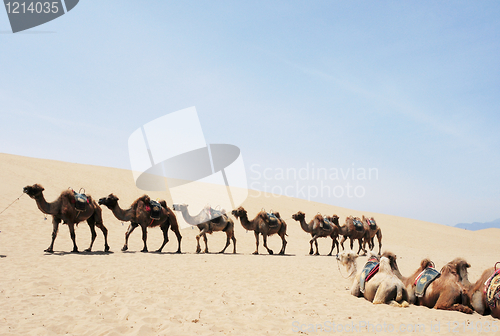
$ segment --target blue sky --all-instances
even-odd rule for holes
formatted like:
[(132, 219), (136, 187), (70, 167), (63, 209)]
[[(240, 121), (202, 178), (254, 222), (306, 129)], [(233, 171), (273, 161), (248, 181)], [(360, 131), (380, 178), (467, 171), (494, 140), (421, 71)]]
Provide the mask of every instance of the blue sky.
[[(241, 149), (251, 187), (286, 192), (290, 195), (354, 209), (384, 213), (452, 225), (461, 222), (490, 221), (500, 217), (500, 154), (500, 91), (500, 3), (492, 1), (472, 2), (252, 1), (82, 1), (72, 11), (55, 20), (25, 32), (11, 34), (6, 12), (0, 9), (0, 113), (1, 117), (0, 152), (110, 167), (130, 168), (127, 141), (132, 132), (145, 123), (171, 112), (196, 105), (207, 143), (233, 143)], [(298, 172), (302, 169), (310, 174), (317, 168), (338, 173), (336, 180), (330, 173), (327, 179), (282, 177), (281, 171)], [(378, 172), (371, 178), (359, 178), (359, 173), (370, 170)]]

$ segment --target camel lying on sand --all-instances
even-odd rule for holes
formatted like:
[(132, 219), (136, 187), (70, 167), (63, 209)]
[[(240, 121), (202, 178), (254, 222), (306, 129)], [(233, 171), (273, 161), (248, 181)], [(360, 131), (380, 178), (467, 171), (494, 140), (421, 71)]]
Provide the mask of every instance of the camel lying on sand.
[(97, 235), (95, 230), (95, 226), (99, 227), (103, 233), (105, 241), (105, 251), (109, 251), (109, 246), (107, 242), (107, 230), (102, 221), (102, 210), (91, 197), (90, 195), (86, 195), (87, 199), (83, 210), (77, 210), (74, 191), (69, 189), (63, 191), (57, 199), (51, 203), (47, 202), (43, 194), (44, 188), (38, 184), (24, 187), (23, 190), (28, 196), (35, 200), (38, 207), (41, 212), (48, 215), (52, 215), (53, 230), (51, 244), (44, 252), (53, 253), (54, 242), (57, 236), (58, 231), (58, 227), (61, 221), (69, 226), (70, 236), (73, 242), (73, 248), (72, 252), (78, 252), (78, 248), (76, 244), (76, 235), (74, 229), (74, 225), (86, 220), (91, 230), (91, 241), (90, 246), (84, 251), (90, 252)]
[(200, 232), (196, 237), (197, 241), (197, 246), (196, 253), (201, 253), (200, 237), (203, 237), (205, 248), (204, 252), (208, 254), (207, 233), (212, 234), (212, 232), (217, 232), (221, 231), (226, 233), (226, 246), (218, 253), (224, 253), (226, 249), (230, 244), (231, 239), (233, 242), (233, 253), (236, 253), (236, 239), (234, 235), (234, 223), (232, 219), (227, 216), (227, 214), (223, 213), (218, 218), (213, 218), (207, 214), (211, 208), (205, 208), (197, 216), (191, 216), (189, 213), (187, 204), (174, 204), (172, 208), (176, 211), (181, 211), (184, 219), (188, 224), (197, 226)]
[(307, 224), (305, 220), (305, 214), (300, 211), (292, 216), (292, 218), (300, 223), (302, 229), (306, 232), (311, 234), (312, 238), (310, 241), (310, 249), (309, 254), (313, 255), (313, 243), (315, 244), (316, 250), (315, 256), (319, 254), (317, 239), (321, 237), (331, 237), (332, 241), (332, 246), (330, 251), (328, 255), (331, 256), (333, 250), (336, 245), (337, 247), (337, 254), (339, 253), (338, 238), (339, 233), (339, 229), (333, 222), (327, 221), (331, 223), (326, 223), (322, 215), (318, 214)]
[[(394, 306), (403, 307), (409, 307), (408, 294), (402, 281), (397, 277), (392, 268), (392, 264), (390, 259), (394, 256), (389, 255), (380, 257), (379, 269), (373, 277), (366, 282), (362, 292), (360, 284), (361, 272), (354, 278), (351, 290), (351, 294), (357, 297), (362, 297), (376, 304), (386, 303)], [(345, 265), (347, 267), (352, 267), (351, 265)]]
[[(471, 286), (468, 294), (471, 304), (475, 311), (482, 315), (491, 314), (492, 317), (496, 318), (500, 318), (500, 301), (498, 297), (498, 292), (496, 292), (500, 282), (500, 275), (498, 275), (498, 271), (495, 267), (491, 267), (483, 272), (483, 273), (477, 282)], [(488, 294), (490, 294), (490, 300), (491, 306), (488, 302)], [(488, 288), (490, 284), (495, 287), (491, 288)], [(488, 291), (493, 289), (493, 292)]]
[(285, 238), (287, 226), (285, 222), (280, 218), (279, 213), (274, 213), (275, 218), (270, 217), (264, 210), (260, 211), (253, 220), (248, 220), (247, 211), (242, 207), (240, 207), (232, 211), (232, 215), (240, 219), (241, 225), (247, 230), (253, 230), (256, 240), (256, 249), (252, 254), (258, 254), (259, 238), (259, 234), (262, 234), (263, 238), (263, 244), (269, 254), (273, 254), (272, 250), (267, 247), (267, 237), (277, 233), (282, 238), (282, 247), (279, 253), (280, 255), (284, 255), (287, 242)]
[(440, 273), (442, 274), (428, 286), (423, 297), (417, 298), (416, 303), (418, 305), (425, 306), (431, 308), (446, 310), (458, 311), (470, 314), (474, 311), (469, 306), (468, 289), (471, 285), (468, 279), (468, 274), (467, 270), (470, 266), (463, 258), (457, 258), (442, 267)]

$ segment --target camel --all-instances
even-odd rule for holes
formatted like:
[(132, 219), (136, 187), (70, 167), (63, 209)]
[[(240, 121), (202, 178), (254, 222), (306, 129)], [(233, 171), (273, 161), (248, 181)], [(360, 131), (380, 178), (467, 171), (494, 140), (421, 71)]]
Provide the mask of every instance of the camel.
[(430, 308), (446, 310), (458, 311), (469, 314), (473, 314), (473, 310), (469, 307), (469, 300), (467, 294), (471, 285), (468, 279), (468, 274), (467, 270), (470, 266), (463, 258), (457, 258), (444, 266), (441, 270), (441, 276), (434, 280), (427, 288), (423, 297), (416, 299), (416, 304)]
[(219, 217), (211, 219), (209, 215), (210, 208), (206, 208), (193, 218), (189, 213), (187, 204), (173, 204), (173, 210), (181, 212), (185, 221), (189, 224), (197, 226), (200, 232), (196, 237), (197, 241), (197, 246), (196, 253), (200, 253), (201, 249), (199, 240), (202, 236), (205, 244), (204, 253), (209, 253), (208, 249), (206, 233), (212, 234), (212, 232), (222, 231), (225, 232), (227, 237), (225, 247), (218, 253), (224, 253), (226, 249), (230, 244), (231, 238), (233, 242), (233, 253), (236, 253), (236, 240), (234, 234), (234, 221), (224, 213)]
[(176, 217), (172, 210), (168, 208), (167, 203), (163, 200), (160, 201), (161, 206), (160, 219), (151, 219), (151, 211), (150, 207), (151, 201), (148, 195), (144, 195), (134, 201), (129, 209), (121, 209), (118, 203), (119, 198), (112, 194), (106, 197), (99, 199), (99, 204), (103, 204), (111, 210), (117, 219), (124, 221), (130, 221), (130, 224), (125, 234), (125, 243), (121, 251), (128, 251), (128, 240), (131, 233), (140, 225), (142, 229), (142, 239), (144, 244), (141, 252), (148, 252), (147, 243), (147, 228), (160, 226), (164, 238), (161, 247), (154, 252), (160, 253), (168, 241), (168, 232), (169, 226), (176, 236), (178, 243), (178, 248), (176, 253), (181, 253), (181, 241), (182, 237), (179, 230)]
[(365, 249), (365, 245), (367, 241), (368, 243), (370, 251), (374, 249), (374, 237), (376, 236), (378, 240), (379, 246), (379, 250), (378, 254), (380, 255), (381, 253), (382, 239), (382, 232), (380, 228), (375, 221), (374, 217), (368, 218), (363, 215), (362, 218), (362, 222), (366, 231), (366, 236), (364, 242), (363, 249)]
[(385, 253), (381, 256), (385, 256), (389, 258), (391, 265), (391, 267), (395, 275), (402, 281), (405, 286), (408, 297), (407, 301), (411, 304), (413, 304), (416, 302), (415, 289), (415, 281), (420, 274), (428, 267), (434, 267), (434, 263), (429, 259), (425, 258), (421, 261), (420, 266), (413, 274), (408, 277), (404, 277), (400, 272), (397, 263), (397, 257), (394, 253), (390, 252), (383, 252)]
[(242, 207), (240, 207), (232, 211), (232, 215), (240, 219), (241, 224), (245, 229), (254, 231), (254, 233), (256, 240), (256, 249), (252, 254), (258, 254), (259, 238), (259, 234), (262, 234), (263, 238), (263, 244), (269, 254), (273, 254), (272, 250), (267, 247), (267, 237), (277, 233), (282, 238), (282, 247), (279, 253), (280, 255), (284, 255), (287, 242), (285, 238), (286, 234), (286, 223), (280, 218), (279, 213), (275, 213), (276, 219), (271, 218), (264, 210), (260, 211), (252, 221), (248, 220), (247, 211)]
[[(493, 307), (488, 304), (487, 295), (487, 291), (486, 284), (490, 282), (490, 277), (491, 278), (495, 275), (497, 271), (496, 267), (491, 267), (483, 272), (483, 273), (477, 282), (470, 287), (469, 293), (469, 297), (471, 304), (475, 311), (482, 315), (491, 314), (492, 317), (496, 318), (500, 318), (500, 303), (497, 296), (494, 301), (494, 305)], [(495, 283), (498, 281), (493, 281), (491, 282)]]
[(326, 224), (322, 215), (318, 214), (307, 224), (305, 220), (305, 214), (300, 211), (292, 216), (292, 218), (300, 223), (302, 229), (306, 232), (311, 234), (312, 238), (310, 241), (310, 249), (309, 254), (313, 255), (313, 242), (314, 242), (316, 249), (315, 255), (319, 255), (317, 239), (321, 237), (331, 237), (332, 241), (332, 246), (328, 256), (331, 256), (333, 250), (336, 245), (337, 249), (337, 256), (339, 252), (339, 248), (337, 239), (339, 234), (339, 229), (335, 224), (326, 225)]
[[(368, 281), (365, 284), (364, 292), (361, 291), (360, 283), (361, 273), (355, 276), (351, 289), (351, 295), (358, 297), (363, 297), (374, 304), (380, 304), (387, 303), (393, 306), (404, 307), (409, 307), (408, 294), (403, 283), (394, 272), (392, 267), (391, 256), (382, 256), (380, 259), (378, 272)], [(352, 257), (353, 252), (347, 252), (343, 251), (339, 259), (347, 268), (355, 271), (356, 258)], [(370, 257), (376, 257), (370, 254), (369, 259), (370, 261)]]
[(59, 223), (67, 224), (73, 244), (73, 248), (72, 252), (79, 253), (76, 241), (76, 237), (74, 225), (86, 220), (91, 230), (91, 241), (90, 246), (84, 252), (91, 252), (93, 244), (97, 235), (95, 229), (96, 225), (103, 233), (105, 241), (105, 252), (109, 251), (109, 246), (107, 240), (107, 235), (108, 231), (103, 224), (102, 217), (102, 210), (91, 197), (92, 196), (88, 195), (84, 210), (77, 210), (74, 191), (69, 189), (63, 191), (60, 195), (54, 202), (48, 203), (43, 194), (44, 188), (38, 184), (24, 187), (23, 190), (30, 198), (35, 199), (37, 206), (41, 212), (48, 215), (52, 215), (52, 221), (53, 227), (51, 244), (44, 252), (53, 253), (54, 244), (58, 231)]
[[(333, 223), (339, 228), (339, 234), (343, 236), (340, 244), (344, 250), (344, 245), (345, 240), (350, 239), (350, 248), (352, 251), (353, 247), (354, 240), (358, 240), (359, 248), (357, 254), (363, 249), (363, 254), (366, 254), (366, 249), (365, 251), (363, 241), (366, 235), (366, 230), (364, 226), (363, 226), (362, 230), (358, 231), (355, 226), (353, 222), (355, 217), (351, 216), (347, 217), (344, 226), (339, 226), (338, 218), (335, 214), (332, 218)], [(337, 218), (335, 221), (335, 216)], [(356, 217), (356, 219), (360, 219)]]

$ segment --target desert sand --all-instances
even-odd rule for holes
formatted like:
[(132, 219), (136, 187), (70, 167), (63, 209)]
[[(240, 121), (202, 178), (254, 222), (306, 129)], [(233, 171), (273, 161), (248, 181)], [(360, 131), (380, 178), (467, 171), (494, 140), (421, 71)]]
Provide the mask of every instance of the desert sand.
[[(485, 328), (500, 322), (488, 316), (473, 315), (414, 306), (402, 308), (373, 304), (361, 298), (355, 298), (345, 289), (350, 286), (345, 269), (339, 267), (335, 257), (326, 257), (331, 245), (331, 238), (319, 238), (320, 256), (308, 256), (310, 234), (305, 233), (290, 216), (300, 210), (305, 212), (307, 222), (318, 212), (339, 215), (342, 225), (346, 215), (374, 216), (383, 232), (383, 251), (389, 250), (397, 254), (402, 275), (412, 274), (424, 257), (432, 258), (438, 269), (456, 257), (463, 257), (470, 263), (469, 280), (475, 282), (484, 270), (500, 260), (496, 249), (500, 236), (500, 230), (494, 229), (472, 232), (437, 224), (382, 214), (358, 211), (297, 199), (251, 191), (244, 205), (251, 219), (261, 208), (278, 210), (288, 225), (288, 245), (284, 256), (267, 254), (261, 243), (258, 255), (253, 255), (255, 240), (253, 232), (246, 232), (235, 218), (235, 234), (237, 241), (237, 254), (233, 255), (231, 245), (224, 254), (215, 254), (225, 245), (225, 233), (215, 233), (208, 236), (211, 254), (195, 254), (197, 228), (182, 229), (182, 254), (175, 254), (177, 243), (172, 232), (163, 253), (141, 253), (142, 243), (140, 230), (134, 231), (129, 242), (129, 251), (121, 252), (127, 225), (116, 219), (108, 209), (103, 207), (104, 224), (109, 230), (110, 253), (105, 253), (103, 236), (99, 229), (92, 253), (70, 253), (72, 246), (67, 227), (61, 224), (52, 255), (43, 252), (50, 244), (52, 226), (50, 217), (46, 220), (32, 199), (24, 194), (0, 215), (0, 335), (288, 335), (305, 334), (312, 335), (337, 333), (356, 334), (418, 334), (499, 334)], [(63, 189), (84, 187), (86, 193), (97, 199), (112, 192), (119, 197), (121, 206), (126, 207), (145, 192), (136, 188), (130, 171), (117, 169), (0, 154), (0, 173), (1, 179), (0, 212), (21, 195), (23, 186), (39, 183), (45, 188), (44, 195), (49, 202), (55, 200)], [(90, 243), (90, 231), (85, 221), (76, 228), (78, 248), (83, 251)], [(151, 228), (148, 237), (148, 249), (153, 252), (163, 242), (160, 228)], [(281, 246), (280, 237), (271, 236), (268, 245), (277, 252)], [(164, 198), (161, 192), (150, 192), (151, 198)], [(359, 257), (358, 270), (366, 263), (366, 257)]]

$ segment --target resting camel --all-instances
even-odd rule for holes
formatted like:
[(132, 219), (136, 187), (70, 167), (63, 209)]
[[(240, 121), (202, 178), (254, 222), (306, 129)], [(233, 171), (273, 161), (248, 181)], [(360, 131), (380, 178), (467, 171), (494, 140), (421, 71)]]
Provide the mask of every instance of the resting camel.
[[(380, 257), (379, 269), (377, 273), (368, 281), (365, 284), (365, 288), (364, 293), (361, 292), (360, 283), (361, 272), (354, 278), (351, 290), (351, 295), (358, 297), (363, 297), (367, 300), (376, 304), (387, 303), (394, 306), (403, 307), (408, 307), (408, 294), (404, 284), (393, 271), (391, 258), (395, 257), (395, 255), (388, 255)], [(349, 255), (348, 252), (342, 252), (340, 260), (344, 260), (346, 268), (353, 268), (349, 263), (355, 263), (355, 258), (347, 258), (343, 257), (344, 254)]]
[(163, 199), (159, 202), (162, 207), (160, 215), (160, 219), (156, 220), (151, 218), (150, 200), (149, 196), (144, 195), (134, 201), (129, 209), (121, 209), (118, 203), (119, 198), (112, 194), (109, 195), (109, 196), (99, 199), (99, 204), (103, 204), (111, 210), (117, 219), (124, 221), (130, 221), (130, 224), (125, 234), (125, 243), (122, 249), (122, 252), (128, 250), (128, 240), (131, 233), (140, 225), (142, 229), (142, 238), (144, 245), (141, 252), (148, 252), (147, 243), (147, 228), (160, 226), (164, 237), (162, 245), (156, 252), (160, 253), (168, 241), (168, 232), (169, 226), (176, 235), (178, 243), (178, 248), (176, 253), (181, 253), (181, 236), (175, 215), (172, 210), (168, 208), (166, 203)]
[[(379, 250), (378, 254), (380, 255), (381, 253), (382, 239), (382, 232), (380, 228), (375, 221), (374, 217), (369, 218), (364, 216), (362, 216), (362, 222), (366, 231), (366, 236), (364, 242), (363, 249), (365, 249), (365, 245), (367, 241), (368, 243), (370, 251), (374, 249), (374, 237), (376, 236), (378, 240), (379, 246)], [(369, 222), (373, 222), (374, 225), (370, 225), (372, 224)]]
[(390, 261), (392, 269), (394, 273), (403, 283), (406, 289), (408, 296), (407, 300), (410, 304), (414, 304), (416, 300), (415, 291), (415, 286), (414, 284), (416, 279), (422, 272), (424, 270), (429, 267), (434, 267), (434, 263), (429, 259), (425, 258), (421, 261), (420, 266), (412, 275), (408, 277), (404, 277), (400, 272), (397, 263), (397, 257), (394, 253), (390, 252), (384, 252), (383, 256), (388, 257)]
[(72, 252), (78, 252), (78, 248), (76, 244), (76, 237), (74, 225), (86, 220), (91, 230), (91, 241), (90, 246), (84, 252), (90, 252), (97, 235), (95, 230), (95, 226), (99, 227), (103, 233), (105, 241), (105, 252), (109, 251), (109, 246), (107, 242), (107, 235), (108, 231), (103, 224), (102, 217), (102, 210), (91, 197), (87, 194), (87, 202), (84, 210), (77, 210), (75, 206), (76, 202), (73, 190), (64, 190), (58, 198), (53, 203), (48, 203), (45, 199), (43, 194), (44, 188), (38, 184), (24, 187), (23, 190), (28, 196), (35, 200), (38, 207), (41, 212), (48, 215), (52, 215), (53, 230), (52, 235), (52, 240), (50, 245), (44, 252), (53, 253), (54, 242), (57, 236), (59, 224), (63, 221), (63, 223), (68, 225), (70, 236), (73, 242), (73, 248)]
[(335, 225), (331, 224), (326, 224), (321, 214), (317, 214), (308, 224), (305, 220), (305, 214), (300, 211), (292, 216), (292, 218), (300, 223), (302, 229), (306, 232), (311, 234), (312, 238), (310, 241), (310, 249), (309, 254), (313, 255), (313, 242), (314, 242), (316, 249), (315, 255), (319, 255), (317, 239), (321, 237), (331, 237), (332, 241), (332, 246), (328, 256), (331, 256), (333, 250), (336, 245), (337, 249), (337, 255), (339, 252), (339, 248), (337, 239), (339, 234), (339, 228)]
[(416, 304), (430, 308), (446, 310), (458, 311), (469, 314), (472, 314), (473, 310), (469, 306), (469, 300), (467, 295), (468, 289), (471, 285), (468, 279), (468, 274), (467, 270), (470, 266), (463, 258), (457, 258), (444, 266), (441, 270), (441, 276), (434, 280), (427, 288), (423, 297), (417, 299)]
[(263, 238), (263, 244), (269, 254), (273, 254), (272, 250), (267, 247), (267, 237), (277, 233), (282, 238), (282, 247), (279, 253), (281, 255), (285, 254), (285, 249), (287, 242), (285, 238), (286, 234), (286, 223), (280, 218), (279, 213), (274, 213), (278, 220), (270, 218), (264, 210), (260, 211), (252, 221), (248, 220), (247, 211), (242, 207), (240, 207), (232, 211), (232, 215), (240, 219), (241, 224), (245, 229), (254, 231), (254, 233), (256, 240), (256, 249), (252, 254), (258, 254), (259, 238), (259, 234), (262, 234)]
[(482, 315), (491, 314), (492, 317), (496, 318), (500, 318), (500, 303), (498, 299), (494, 300), (494, 307), (489, 306), (487, 299), (487, 291), (486, 284), (496, 271), (495, 267), (491, 267), (483, 272), (480, 278), (476, 283), (472, 285), (469, 291), (469, 297), (471, 304), (475, 311)]
[[(343, 236), (340, 243), (344, 251), (344, 245), (345, 240), (350, 239), (350, 248), (352, 251), (353, 247), (354, 240), (358, 240), (359, 248), (357, 254), (362, 250), (366, 255), (366, 251), (364, 248), (363, 240), (365, 238), (366, 231), (364, 225), (362, 230), (358, 231), (355, 226), (353, 222), (354, 219), (353, 216), (346, 217), (345, 226), (340, 226), (338, 220), (338, 216), (336, 221), (333, 221), (339, 229), (339, 234)], [(335, 216), (331, 218), (335, 218), (337, 216), (333, 215)], [(358, 219), (360, 218), (355, 217)]]
[(234, 222), (224, 212), (220, 217), (212, 218), (209, 214), (210, 209), (208, 208), (203, 209), (198, 215), (192, 217), (189, 213), (187, 204), (173, 204), (173, 209), (181, 212), (185, 221), (189, 224), (197, 226), (200, 232), (196, 237), (197, 241), (197, 246), (196, 253), (200, 253), (201, 249), (199, 239), (203, 237), (205, 245), (204, 253), (208, 253), (207, 237), (206, 233), (212, 234), (215, 231), (221, 231), (225, 232), (227, 237), (225, 247), (218, 253), (224, 253), (226, 249), (230, 244), (231, 238), (233, 242), (233, 253), (236, 253), (236, 240), (234, 234)]

